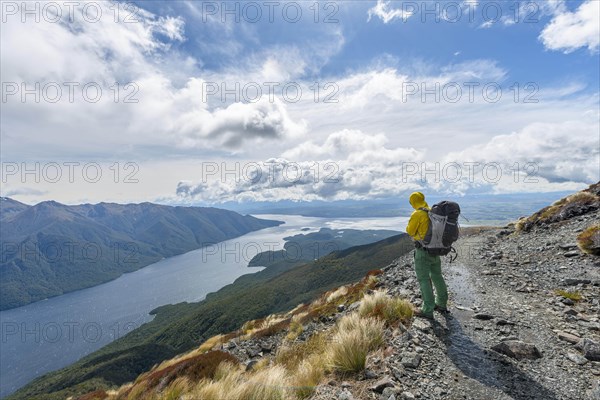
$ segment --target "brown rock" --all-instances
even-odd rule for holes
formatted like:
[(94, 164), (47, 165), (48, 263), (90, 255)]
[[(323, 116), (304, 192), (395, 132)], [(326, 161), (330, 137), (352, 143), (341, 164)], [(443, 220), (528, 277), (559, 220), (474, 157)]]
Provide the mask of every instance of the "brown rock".
[(508, 340), (500, 343), (492, 347), (491, 349), (498, 352), (518, 360), (525, 359), (536, 359), (542, 357), (541, 353), (535, 345), (517, 340)]
[(376, 382), (371, 387), (370, 385), (369, 389), (378, 393), (382, 393), (385, 388), (394, 386), (394, 384), (392, 380), (389, 376), (384, 376), (384, 377)]
[(570, 343), (574, 344), (578, 343), (581, 339), (580, 337), (564, 332), (560, 331), (562, 332), (558, 332), (558, 335), (559, 339), (566, 341)]

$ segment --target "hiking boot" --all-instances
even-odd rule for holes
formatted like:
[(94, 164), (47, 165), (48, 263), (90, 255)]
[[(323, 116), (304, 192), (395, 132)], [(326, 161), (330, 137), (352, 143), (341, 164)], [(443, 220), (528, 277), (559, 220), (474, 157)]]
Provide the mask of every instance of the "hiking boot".
[(427, 314), (425, 313), (421, 310), (417, 310), (414, 312), (414, 316), (431, 320), (435, 319), (434, 318), (433, 313), (431, 314)]
[(449, 314), (450, 312), (447, 308), (436, 305), (434, 307), (434, 311), (437, 311), (443, 314)]

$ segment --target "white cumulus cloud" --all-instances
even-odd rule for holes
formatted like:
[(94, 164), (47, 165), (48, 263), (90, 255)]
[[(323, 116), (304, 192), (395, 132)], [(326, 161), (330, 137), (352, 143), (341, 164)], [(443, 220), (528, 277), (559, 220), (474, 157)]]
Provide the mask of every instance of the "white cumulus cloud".
[(572, 52), (582, 47), (587, 48), (591, 51), (598, 51), (600, 44), (600, 2), (596, 0), (589, 0), (580, 5), (578, 9), (573, 12), (563, 10), (557, 13), (548, 25), (543, 30), (540, 35), (540, 39), (546, 48), (552, 50), (558, 50), (568, 53)]
[(568, 181), (590, 183), (600, 180), (600, 153), (597, 122), (593, 121), (593, 116), (589, 115), (578, 121), (568, 121), (561, 123), (532, 123), (517, 132), (492, 137), (487, 143), (471, 146), (462, 151), (449, 153), (445, 158), (446, 162), (455, 161), (465, 162), (496, 163), (502, 164), (507, 169), (518, 166), (523, 173), (545, 179), (549, 182), (563, 182)]

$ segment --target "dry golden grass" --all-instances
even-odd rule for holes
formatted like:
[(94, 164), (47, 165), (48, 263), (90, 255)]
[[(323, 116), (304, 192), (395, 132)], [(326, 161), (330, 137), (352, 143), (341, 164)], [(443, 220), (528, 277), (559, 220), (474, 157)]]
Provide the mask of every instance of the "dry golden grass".
[(266, 326), (254, 331), (249, 337), (254, 338), (258, 338), (267, 336), (271, 336), (280, 332), (288, 328), (289, 328), (291, 322), (291, 318), (286, 318), (288, 319), (283, 319), (273, 323), (266, 325)]
[(271, 366), (267, 368), (249, 373), (242, 373), (241, 370), (225, 363), (215, 375), (215, 379), (211, 380), (202, 380), (192, 389), (190, 398), (208, 400), (221, 400), (225, 399), (238, 400), (285, 400), (293, 398), (293, 389), (291, 385), (290, 377), (286, 370), (280, 366)]
[(283, 330), (289, 327), (291, 320), (288, 312), (284, 314), (272, 314), (265, 318), (246, 322), (242, 327), (241, 331), (245, 334), (240, 337), (243, 341), (244, 340), (266, 336), (270, 336)]
[(589, 227), (582, 232), (577, 236), (577, 244), (580, 250), (585, 253), (593, 255), (600, 256), (600, 225), (594, 225)]
[(330, 303), (344, 296), (348, 293), (348, 287), (346, 286), (341, 286), (327, 296), (326, 302)]
[(311, 396), (314, 392), (317, 386), (322, 379), (325, 373), (325, 367), (322, 355), (320, 354), (313, 354), (301, 362), (297, 369), (293, 374), (292, 379), (295, 394), (298, 399), (305, 399)]
[(213, 380), (220, 381), (231, 380), (241, 376), (242, 370), (240, 366), (236, 364), (227, 362), (222, 362), (217, 368), (214, 373)]
[(289, 400), (293, 395), (293, 390), (291, 386), (290, 376), (283, 367), (276, 365), (257, 372), (250, 375), (249, 379), (242, 382), (231, 390), (227, 398), (245, 400)]
[(266, 368), (270, 366), (271, 361), (268, 357), (264, 357), (257, 361), (257, 363), (253, 366), (252, 370), (255, 371), (261, 370)]
[(182, 361), (189, 359), (212, 350), (215, 346), (220, 345), (224, 342), (224, 335), (219, 335), (209, 339), (197, 348), (186, 353), (177, 356), (171, 359), (163, 361), (162, 363), (154, 366), (151, 371), (145, 373), (140, 375), (136, 381), (144, 378), (150, 372), (167, 368)]
[(307, 304), (301, 303), (288, 312), (286, 314), (287, 317), (291, 317), (305, 311), (308, 306)]
[[(332, 315), (337, 312), (337, 306), (343, 304), (348, 305), (360, 300), (364, 297), (365, 293), (375, 287), (379, 279), (378, 276), (383, 272), (380, 270), (372, 270), (361, 281), (355, 284), (345, 286), (345, 289), (337, 293), (338, 290), (326, 293), (309, 306), (302, 310), (303, 315), (299, 321), (303, 323), (322, 316)], [(336, 292), (331, 302), (327, 302), (328, 297)], [(345, 294), (341, 295), (342, 291)]]
[(219, 365), (216, 370), (213, 379), (206, 379), (200, 380), (190, 392), (191, 395), (190, 399), (217, 400), (227, 399), (229, 394), (229, 389), (239, 385), (242, 379), (242, 372), (239, 366), (225, 362)]
[(190, 382), (187, 377), (181, 377), (174, 380), (169, 386), (161, 395), (161, 400), (178, 400), (182, 395), (190, 390)]
[(141, 382), (133, 386), (126, 397), (127, 400), (135, 400), (142, 399), (143, 394), (147, 391), (147, 389), (146, 382)]
[(344, 372), (357, 372), (365, 368), (368, 353), (380, 347), (384, 342), (384, 322), (373, 318), (364, 318), (357, 314), (351, 314), (341, 319), (337, 328), (337, 332), (333, 335), (331, 344), (328, 349), (328, 360), (329, 364), (335, 371)]
[(300, 316), (295, 316), (293, 317), (289, 327), (288, 333), (286, 336), (286, 340), (292, 341), (296, 339), (303, 331), (303, 326), (301, 322), (300, 321), (302, 317), (302, 315), (298, 315)]
[[(340, 319), (336, 325), (324, 331), (314, 333), (307, 341), (293, 342), (304, 329), (302, 323), (311, 318), (336, 313), (338, 305), (353, 303), (362, 299), (377, 283), (381, 270), (373, 270), (357, 284), (343, 286), (325, 293), (310, 304), (302, 304), (290, 311), (247, 322), (240, 330), (228, 334), (211, 337), (196, 349), (155, 366), (149, 371), (139, 376), (134, 383), (127, 384), (107, 396), (112, 400), (204, 399), (261, 400), (305, 399), (311, 396), (326, 374), (335, 371), (342, 372), (357, 371), (364, 368), (368, 353), (380, 348), (383, 342), (384, 322), (400, 320), (406, 317), (405, 302), (378, 291), (368, 296), (360, 308), (364, 318), (356, 312)], [(280, 345), (274, 358), (264, 357), (248, 372), (226, 353), (214, 349), (234, 338), (243, 339), (271, 335), (288, 328), (286, 340)]]
[[(215, 346), (223, 344), (223, 341), (224, 335), (217, 335), (208, 339), (203, 343), (202, 343), (198, 349), (199, 352), (206, 352), (212, 350)], [(165, 362), (168, 363), (169, 361)]]
[(312, 354), (323, 354), (327, 348), (328, 342), (328, 336), (327, 332), (319, 332), (312, 335), (309, 339), (304, 342), (295, 343), (290, 345), (284, 344), (278, 348), (275, 358), (275, 363), (284, 367), (289, 370), (293, 370), (306, 358)]
[(369, 275), (366, 280), (366, 285), (369, 287), (374, 287), (379, 281), (379, 280), (378, 276), (374, 275)]
[(212, 379), (215, 375), (221, 364), (225, 362), (235, 364), (239, 361), (233, 356), (227, 353), (220, 351), (211, 351), (194, 356), (196, 357), (180, 358), (178, 362), (172, 362), (162, 368), (156, 368), (151, 371), (144, 374), (138, 378), (134, 384), (123, 385), (118, 391), (116, 395), (110, 398), (117, 400), (144, 400), (156, 398), (179, 398), (181, 394), (189, 392), (189, 386), (185, 382), (195, 382), (207, 379)]
[(400, 322), (404, 323), (410, 320), (413, 316), (413, 306), (407, 301), (397, 297), (393, 297), (380, 290), (378, 290), (370, 294), (365, 296), (362, 301), (358, 311), (359, 315), (364, 317), (369, 316), (383, 320), (386, 324), (390, 326)]

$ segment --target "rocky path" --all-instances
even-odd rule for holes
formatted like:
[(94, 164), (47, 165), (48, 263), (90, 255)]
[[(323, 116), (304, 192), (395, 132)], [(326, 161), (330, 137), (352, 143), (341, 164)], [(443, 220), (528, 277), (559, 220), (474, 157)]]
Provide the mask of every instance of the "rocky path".
[[(600, 258), (583, 254), (574, 246), (576, 234), (588, 226), (600, 220), (600, 212), (595, 212), (551, 227), (540, 227), (526, 234), (518, 234), (510, 229), (493, 228), (463, 236), (457, 244), (459, 258), (451, 264), (444, 260), (443, 269), (450, 293), (450, 315), (435, 314), (434, 322), (418, 318), (408, 327), (401, 326), (386, 332), (386, 347), (368, 358), (366, 370), (357, 375), (332, 377), (318, 387), (309, 400), (355, 399), (398, 400), (402, 399), (547, 400), (600, 400)], [(420, 304), (420, 294), (413, 268), (412, 252), (385, 267), (377, 285), (389, 293), (407, 298), (416, 305)], [(257, 355), (274, 354), (281, 341), (279, 335), (224, 348), (252, 365)], [(343, 315), (356, 307), (343, 308), (334, 316), (309, 323), (298, 340), (307, 340), (314, 332), (328, 329)], [(568, 299), (556, 291), (562, 290), (578, 295), (581, 299)]]
[[(433, 324), (419, 320), (394, 344), (398, 353), (387, 359), (387, 370), (398, 385), (381, 397), (438, 399), (600, 399), (600, 355), (596, 343), (600, 342), (599, 303), (600, 295), (600, 265), (596, 257), (580, 254), (573, 245), (574, 233), (599, 217), (597, 213), (553, 228), (516, 236), (508, 230), (495, 230), (463, 238), (458, 244), (459, 257), (453, 264), (444, 263), (444, 273), (449, 287), (452, 313), (448, 318), (437, 314)], [(421, 301), (409, 257), (386, 269), (384, 286), (392, 292), (407, 296), (417, 303)], [(583, 299), (576, 302), (555, 294), (557, 289), (580, 293)], [(403, 361), (416, 354), (420, 359), (417, 368)]]

